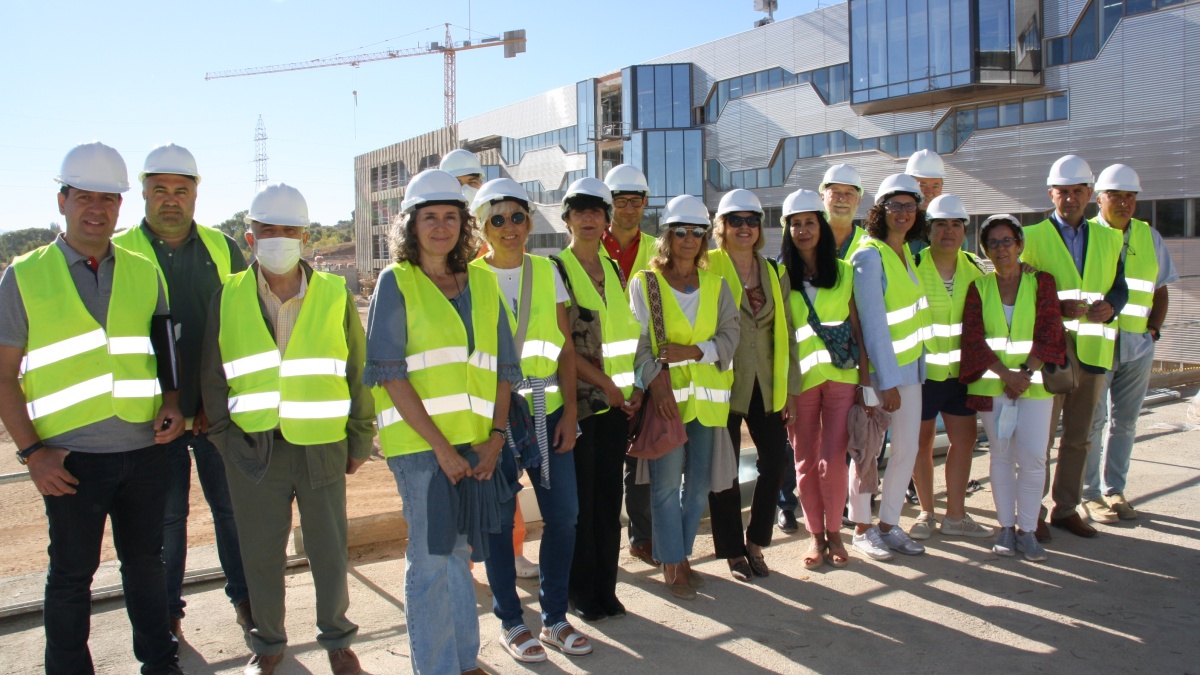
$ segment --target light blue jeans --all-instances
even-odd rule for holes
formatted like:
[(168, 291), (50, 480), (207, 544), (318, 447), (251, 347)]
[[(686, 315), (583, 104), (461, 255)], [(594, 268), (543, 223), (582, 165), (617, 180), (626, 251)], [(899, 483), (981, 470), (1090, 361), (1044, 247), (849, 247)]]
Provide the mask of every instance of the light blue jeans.
[(655, 557), (664, 563), (674, 564), (682, 562), (692, 555), (694, 541), (710, 493), (714, 430), (726, 431), (726, 427), (706, 427), (696, 419), (686, 424), (687, 443), (658, 459), (650, 461), (652, 524)]
[(1154, 356), (1152, 352), (1134, 361), (1114, 363), (1114, 369), (1107, 372), (1093, 420), (1082, 494), (1084, 501), (1124, 493), (1136, 432), (1136, 425), (1149, 383)]
[(465, 535), (459, 535), (453, 552), (450, 556), (431, 555), (428, 549), (428, 493), (431, 480), (439, 467), (432, 450), (418, 453), (391, 457), (387, 460), (396, 480), (408, 529), (404, 586), (405, 614), (410, 646), (410, 660), (414, 673), (421, 675), (440, 675), (474, 670), (480, 646), (479, 628), (473, 577), (469, 567), (469, 549)]

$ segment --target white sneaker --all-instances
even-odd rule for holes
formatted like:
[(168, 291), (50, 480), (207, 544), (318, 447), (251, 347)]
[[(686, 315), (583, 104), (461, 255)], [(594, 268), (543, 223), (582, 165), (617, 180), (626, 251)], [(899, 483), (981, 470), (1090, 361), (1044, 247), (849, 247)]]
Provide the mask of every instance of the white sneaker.
[(516, 556), (514, 561), (516, 576), (523, 579), (537, 578), (539, 575), (539, 565), (530, 561), (523, 556)]
[(919, 515), (916, 521), (910, 528), (908, 533), (911, 538), (917, 540), (924, 540), (929, 538), (932, 534), (937, 525), (933, 512), (922, 511)]
[(971, 518), (969, 514), (965, 514), (962, 520), (953, 520), (947, 517), (943, 519), (941, 526), (941, 531), (943, 535), (947, 535), (962, 536), (976, 538), (984, 538), (991, 537), (995, 533), (994, 529), (988, 526), (978, 523)]
[(855, 533), (851, 541), (854, 548), (869, 558), (879, 561), (885, 561), (890, 560), (894, 557), (883, 540), (881, 531), (874, 526), (862, 534)]
[(895, 526), (886, 532), (881, 533), (881, 540), (887, 547), (891, 549), (907, 555), (917, 555), (925, 553), (925, 548), (921, 545), (914, 542), (899, 526)]

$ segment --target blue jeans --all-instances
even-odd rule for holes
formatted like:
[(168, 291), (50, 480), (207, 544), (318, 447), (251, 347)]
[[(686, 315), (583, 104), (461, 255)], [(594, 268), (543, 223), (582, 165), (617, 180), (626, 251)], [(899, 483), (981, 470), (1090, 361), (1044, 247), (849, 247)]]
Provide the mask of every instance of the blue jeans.
[(1083, 486), (1082, 499), (1087, 500), (1124, 493), (1136, 434), (1136, 424), (1149, 383), (1154, 355), (1153, 351), (1139, 359), (1128, 362), (1114, 363), (1114, 369), (1107, 372), (1093, 420)]
[(74, 495), (43, 497), (49, 528), (49, 566), (44, 595), (45, 667), (47, 675), (94, 673), (88, 642), (92, 606), (90, 590), (94, 574), (98, 568), (106, 519), (112, 518), (113, 542), (118, 556), (127, 612), (133, 631), (133, 650), (144, 674), (165, 673), (177, 664), (178, 643), (170, 633), (165, 576), (161, 554), (167, 461), (160, 447), (152, 446), (137, 450), (107, 454), (72, 452), (65, 457), (64, 468), (79, 481)]
[(779, 510), (795, 512), (799, 506), (798, 498), (796, 493), (797, 487), (796, 470), (791, 470), (784, 471), (778, 497), (777, 505)]
[[(539, 554), (541, 622), (548, 627), (565, 620), (568, 603), (568, 584), (575, 546), (578, 506), (574, 451), (557, 455), (551, 447), (550, 458), (550, 489), (542, 488), (538, 468), (529, 471), (544, 524)], [(512, 543), (516, 498), (500, 504), (502, 528), (499, 533), (489, 535), (489, 556), (485, 563), (488, 580), (493, 593), (493, 612), (501, 620), (504, 631), (524, 623), (523, 610), (516, 592), (514, 555)], [(517, 484), (517, 472), (513, 455), (507, 450), (502, 453), (499, 469), (511, 484)], [(552, 434), (561, 415), (561, 410), (547, 416), (547, 430)]]
[[(447, 556), (429, 554), (428, 542), (428, 497), (430, 481), (440, 469), (432, 450), (387, 458), (388, 465), (394, 475), (402, 501), (403, 513), (408, 529), (404, 586), (405, 614), (410, 644), (410, 662), (416, 675), (438, 675), (475, 670), (480, 641), (473, 577), (469, 567), (469, 549), (465, 535), (459, 535), (453, 553)], [(511, 551), (511, 537), (507, 544)]]
[(183, 617), (186, 604), (182, 597), (182, 584), (186, 565), (190, 483), (193, 453), (200, 484), (213, 518), (218, 557), (226, 578), (225, 592), (235, 606), (248, 599), (249, 594), (247, 589), (236, 528), (223, 461), (218, 451), (205, 434), (194, 435), (186, 430), (178, 439), (160, 448), (167, 455), (166, 506), (163, 533), (163, 559), (166, 571), (169, 610), (172, 617)]
[[(686, 424), (688, 442), (658, 459), (650, 461), (653, 536), (655, 557), (663, 563), (670, 564), (680, 563), (692, 555), (693, 544), (710, 492), (714, 428), (705, 426), (696, 419)], [(723, 425), (719, 430), (727, 434)]]

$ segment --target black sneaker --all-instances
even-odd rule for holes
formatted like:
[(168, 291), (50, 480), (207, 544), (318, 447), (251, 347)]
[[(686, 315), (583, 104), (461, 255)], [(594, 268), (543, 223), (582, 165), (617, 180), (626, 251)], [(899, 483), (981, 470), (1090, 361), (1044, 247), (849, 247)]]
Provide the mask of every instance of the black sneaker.
[(777, 525), (780, 531), (787, 534), (797, 532), (799, 528), (797, 520), (794, 511), (786, 510), (779, 510), (777, 517)]

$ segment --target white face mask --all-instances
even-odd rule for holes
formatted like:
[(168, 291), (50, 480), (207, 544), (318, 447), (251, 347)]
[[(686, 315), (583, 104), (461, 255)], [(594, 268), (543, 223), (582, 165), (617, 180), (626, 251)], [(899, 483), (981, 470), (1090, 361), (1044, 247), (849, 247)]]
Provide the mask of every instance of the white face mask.
[(298, 239), (283, 237), (273, 237), (275, 238), (256, 239), (255, 248), (255, 254), (261, 266), (272, 273), (279, 274), (284, 274), (293, 270), (300, 259), (302, 242)]
[(464, 196), (467, 202), (467, 208), (471, 208), (474, 204), (475, 198), (479, 190), (476, 188), (469, 185), (463, 185), (461, 189)]

